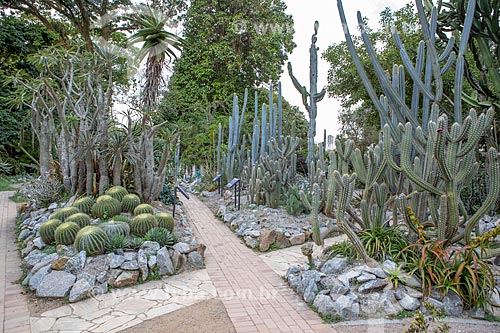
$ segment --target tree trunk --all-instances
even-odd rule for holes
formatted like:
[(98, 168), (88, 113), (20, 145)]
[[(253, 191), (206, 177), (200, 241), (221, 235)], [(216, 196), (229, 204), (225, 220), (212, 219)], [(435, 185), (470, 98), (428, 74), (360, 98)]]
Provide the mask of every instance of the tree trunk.
[(113, 185), (116, 186), (120, 186), (121, 184), (121, 175), (122, 161), (122, 157), (121, 152), (118, 152), (117, 157), (116, 155), (113, 167)]
[(94, 184), (93, 180), (94, 174), (94, 158), (93, 154), (89, 152), (87, 155), (85, 162), (86, 168), (86, 191), (87, 195), (92, 195), (94, 191)]

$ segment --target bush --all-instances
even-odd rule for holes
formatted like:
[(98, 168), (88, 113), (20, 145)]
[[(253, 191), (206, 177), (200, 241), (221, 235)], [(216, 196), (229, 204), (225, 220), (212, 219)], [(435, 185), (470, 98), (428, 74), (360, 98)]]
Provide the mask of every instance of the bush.
[(64, 188), (62, 183), (58, 177), (51, 173), (45, 176), (41, 176), (31, 181), (20, 190), (23, 195), (31, 201), (38, 207), (48, 207), (51, 203), (62, 201), (65, 195)]
[(128, 248), (132, 245), (132, 241), (127, 236), (120, 234), (113, 234), (108, 236), (108, 238), (105, 243), (105, 247), (106, 251), (111, 252), (112, 252), (118, 249), (123, 249)]
[(178, 200), (174, 195), (174, 185), (167, 182), (164, 185), (162, 190), (159, 195), (158, 200), (162, 202), (163, 204), (168, 205), (173, 205), (174, 203), (178, 204)]
[(369, 256), (378, 261), (383, 261), (389, 258), (392, 259), (399, 255), (409, 244), (400, 227), (396, 226), (397, 227), (386, 227), (370, 228), (362, 230), (358, 234)]
[(167, 229), (158, 227), (154, 227), (147, 232), (144, 238), (144, 240), (148, 241), (152, 241), (156, 242), (160, 244), (160, 246), (171, 246), (175, 244), (177, 240), (176, 240), (175, 236), (170, 233)]

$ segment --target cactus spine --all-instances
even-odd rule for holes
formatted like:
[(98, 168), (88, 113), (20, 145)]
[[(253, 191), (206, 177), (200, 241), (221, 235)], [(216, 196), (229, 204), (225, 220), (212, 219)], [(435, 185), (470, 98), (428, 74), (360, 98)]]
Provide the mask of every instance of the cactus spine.
[(122, 201), (123, 197), (127, 195), (128, 193), (128, 192), (125, 187), (119, 186), (113, 186), (106, 191), (105, 194), (110, 196), (119, 201)]
[(139, 204), (134, 210), (134, 216), (140, 215), (143, 214), (153, 214), (154, 212), (154, 207), (148, 204)]
[(64, 222), (66, 219), (67, 218), (72, 215), (81, 212), (75, 207), (66, 207), (58, 210), (51, 216), (51, 218), (61, 220), (59, 221)]
[(173, 233), (174, 228), (175, 224), (175, 221), (172, 215), (168, 213), (159, 213), (155, 215), (156, 218), (158, 223), (158, 227), (167, 229), (170, 233)]
[(87, 214), (81, 213), (77, 213), (68, 217), (65, 221), (66, 222), (73, 222), (77, 224), (80, 228), (90, 225), (91, 219)]
[(134, 210), (140, 203), (141, 202), (139, 196), (138, 196), (134, 194), (128, 194), (124, 195), (121, 201), (122, 209), (125, 212), (133, 212)]
[(76, 235), (74, 244), (75, 248), (79, 251), (85, 250), (85, 251), (88, 256), (92, 256), (100, 254), (104, 252), (107, 236), (104, 230), (97, 226), (90, 225), (80, 229)]
[(40, 236), (45, 244), (49, 245), (50, 244), (55, 241), (55, 234), (54, 236), (55, 231), (59, 225), (61, 225), (62, 221), (58, 219), (50, 219), (41, 225), (39, 230)]
[(114, 235), (129, 236), (130, 232), (130, 228), (129, 224), (125, 222), (117, 221), (111, 220), (113, 221), (106, 222), (99, 224), (99, 228), (100, 226), (106, 233), (108, 237), (110, 237)]
[(83, 197), (81, 198), (76, 200), (73, 204), (73, 206), (77, 208), (80, 212), (87, 214), (89, 214), (91, 213), (91, 209), (93, 205), (95, 202), (92, 198), (88, 197)]
[(54, 233), (56, 244), (68, 245), (72, 245), (73, 244), (77, 234), (80, 229), (80, 227), (77, 223), (73, 222), (66, 222), (61, 224), (56, 228), (56, 229)]
[(147, 213), (146, 213), (135, 216), (130, 224), (131, 232), (135, 235), (143, 237), (149, 230), (157, 226), (157, 221), (154, 215)]

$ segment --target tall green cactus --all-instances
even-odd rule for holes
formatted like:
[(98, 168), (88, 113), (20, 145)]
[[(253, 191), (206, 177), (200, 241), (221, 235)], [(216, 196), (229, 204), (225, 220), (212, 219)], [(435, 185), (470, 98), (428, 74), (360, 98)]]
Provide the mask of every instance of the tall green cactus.
[(314, 25), (314, 33), (311, 38), (310, 55), (310, 88), (308, 92), (306, 87), (301, 85), (293, 74), (292, 66), (290, 62), (288, 64), (288, 72), (296, 89), (301, 93), (303, 103), (308, 113), (309, 117), (308, 146), (308, 153), (307, 162), (309, 167), (314, 160), (314, 140), (316, 133), (317, 103), (323, 99), (326, 93), (324, 87), (319, 93), (317, 90), (318, 62), (317, 48), (316, 45), (319, 24), (317, 20)]

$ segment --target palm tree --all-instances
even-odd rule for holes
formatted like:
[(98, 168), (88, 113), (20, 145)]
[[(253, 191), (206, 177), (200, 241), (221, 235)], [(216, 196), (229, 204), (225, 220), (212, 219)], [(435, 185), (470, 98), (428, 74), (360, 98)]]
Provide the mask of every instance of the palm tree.
[(152, 110), (156, 107), (158, 94), (160, 87), (163, 82), (163, 71), (171, 62), (177, 58), (175, 50), (181, 51), (182, 43), (182, 39), (176, 35), (164, 29), (168, 19), (158, 11), (149, 7), (132, 20), (141, 27), (138, 31), (129, 38), (129, 43), (134, 44), (144, 42), (138, 54), (138, 60), (141, 61), (147, 56), (146, 73), (146, 80), (144, 85), (142, 102), (146, 111)]

